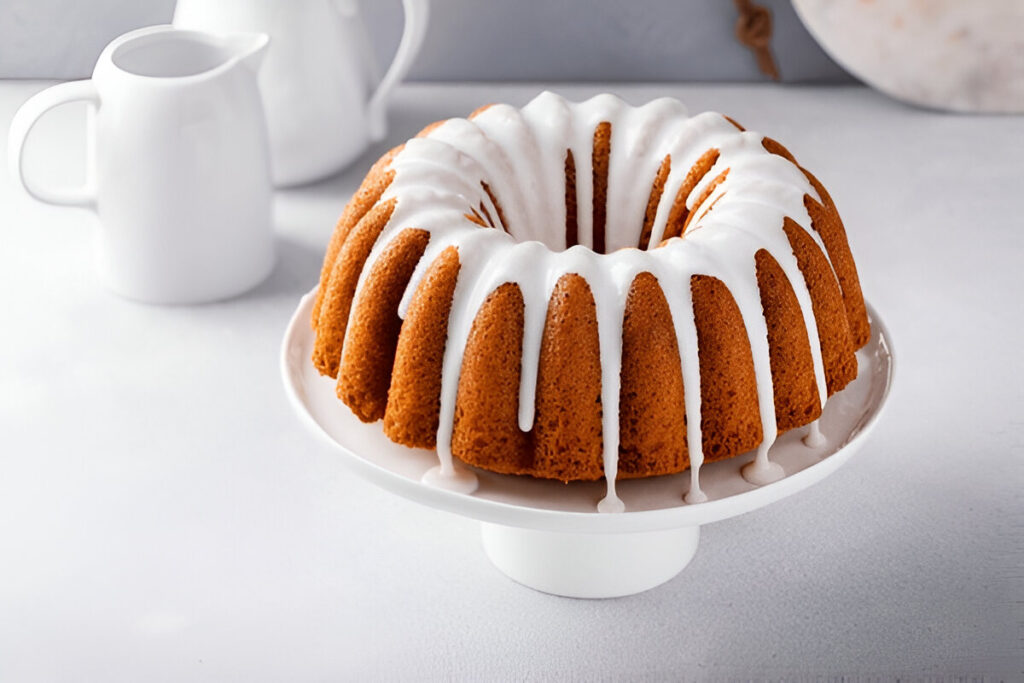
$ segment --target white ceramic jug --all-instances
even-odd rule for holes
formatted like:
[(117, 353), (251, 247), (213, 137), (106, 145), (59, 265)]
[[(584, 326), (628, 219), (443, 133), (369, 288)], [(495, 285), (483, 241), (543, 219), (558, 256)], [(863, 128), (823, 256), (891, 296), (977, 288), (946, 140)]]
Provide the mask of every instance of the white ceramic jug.
[(419, 50), (426, 31), (429, 7), (428, 0), (403, 0), (405, 23), (401, 41), (390, 68), (370, 95), (374, 60), (357, 0), (178, 0), (174, 17), (175, 26), (216, 32), (239, 31), (265, 31), (272, 41), (259, 79), (269, 133), (274, 182), (282, 186), (301, 184), (330, 175), (354, 160), (371, 142), (382, 139), (386, 133), (386, 102), (394, 86), (403, 79)]
[[(12, 178), (37, 200), (51, 204), (95, 209), (99, 217), (97, 264), (102, 279), (116, 293), (150, 303), (195, 303), (228, 297), (255, 286), (273, 267), (272, 191), (266, 131), (257, 84), (257, 71), (268, 41), (265, 34), (212, 35), (163, 25), (135, 30), (114, 40), (100, 55), (91, 79), (60, 84), (35, 95), (16, 113), (10, 128), (9, 158)], [(89, 141), (90, 155), (86, 186), (74, 189), (44, 188), (23, 177), (23, 146), (37, 119), (54, 106), (79, 100), (91, 103)]]

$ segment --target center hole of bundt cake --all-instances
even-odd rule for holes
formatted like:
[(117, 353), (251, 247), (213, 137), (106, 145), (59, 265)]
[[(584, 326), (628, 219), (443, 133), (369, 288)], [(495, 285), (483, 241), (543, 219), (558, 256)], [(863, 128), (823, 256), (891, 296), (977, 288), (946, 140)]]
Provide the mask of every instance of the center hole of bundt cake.
[[(691, 214), (686, 205), (688, 196), (719, 159), (718, 149), (708, 149), (689, 169), (682, 184), (672, 199), (664, 229), (657, 238), (653, 236), (656, 219), (671, 168), (671, 157), (666, 154), (648, 182), (634, 183), (640, 193), (629, 202), (638, 207), (634, 215), (619, 216), (617, 225), (609, 221), (609, 186), (616, 182), (629, 182), (635, 178), (618, 179), (609, 176), (611, 151), (612, 125), (605, 121), (597, 126), (594, 133), (590, 168), (578, 167), (576, 158), (571, 149), (566, 149), (564, 157), (564, 190), (565, 218), (564, 231), (558, 225), (549, 225), (536, 236), (529, 237), (517, 231), (515, 223), (507, 223), (498, 197), (486, 180), (480, 183), (499, 216), (492, 216), (484, 201), (466, 217), (485, 227), (503, 227), (516, 239), (539, 239), (553, 250), (559, 251), (580, 245), (602, 254), (624, 248), (649, 249), (671, 238), (682, 236), (694, 215), (698, 214), (702, 204), (725, 177), (727, 170), (705, 187)], [(586, 235), (580, 224), (585, 211), (590, 211), (590, 234)], [(589, 183), (581, 182), (581, 174), (590, 173)], [(588, 184), (590, 189), (589, 202), (585, 191)], [(651, 244), (652, 236), (659, 243)]]

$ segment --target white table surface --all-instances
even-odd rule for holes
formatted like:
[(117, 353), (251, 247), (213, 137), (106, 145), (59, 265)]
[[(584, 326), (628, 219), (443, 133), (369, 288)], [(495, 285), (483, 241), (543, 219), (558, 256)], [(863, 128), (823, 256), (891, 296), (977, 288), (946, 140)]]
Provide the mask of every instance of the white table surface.
[[(866, 294), (893, 330), (899, 368), (889, 410), (862, 453), (825, 482), (763, 510), (706, 527), (695, 561), (676, 579), (644, 594), (616, 600), (585, 601), (551, 597), (514, 584), (491, 566), (481, 550), (476, 523), (398, 499), (348, 474), (336, 453), (307, 434), (286, 405), (276, 364), (282, 331), (301, 294), (314, 285), (333, 222), (375, 156), (432, 120), (465, 113), (488, 101), (526, 102), (538, 86), (404, 86), (392, 103), (392, 134), (343, 174), (313, 186), (278, 193), (276, 204), (279, 262), (269, 281), (240, 299), (198, 307), (151, 307), (123, 301), (100, 289), (92, 271), (91, 244), (96, 218), (81, 210), (44, 207), (15, 190), (6, 170), (0, 172), (0, 673), (2, 681), (308, 681), (386, 679), (526, 680), (963, 677), (1019, 680), (1024, 676), (1022, 560), (1024, 430), (1021, 347), (1024, 324), (1024, 117), (959, 117), (907, 108), (866, 89), (754, 86), (560, 87), (576, 98), (611, 88), (636, 104), (659, 95), (679, 96), (694, 110), (718, 109), (782, 141), (826, 183), (844, 216)], [(82, 113), (72, 108), (51, 114), (30, 141), (29, 167), (40, 179), (71, 182), (82, 175)], [(0, 132), (17, 107), (45, 83), (0, 82)]]

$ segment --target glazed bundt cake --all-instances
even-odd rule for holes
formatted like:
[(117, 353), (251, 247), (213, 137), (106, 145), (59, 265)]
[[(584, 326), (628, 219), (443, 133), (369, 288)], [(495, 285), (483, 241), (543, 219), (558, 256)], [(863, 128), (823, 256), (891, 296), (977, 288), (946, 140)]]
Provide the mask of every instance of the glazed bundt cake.
[(608, 480), (604, 509), (616, 509), (615, 478), (663, 475), (691, 468), (690, 501), (700, 500), (699, 465), (759, 448), (744, 476), (758, 484), (777, 478), (767, 451), (780, 432), (816, 423), (826, 399), (857, 375), (855, 351), (869, 340), (869, 323), (854, 263), (837, 210), (825, 189), (782, 145), (714, 112), (688, 117), (682, 104), (666, 97), (635, 108), (608, 94), (575, 104), (547, 91), (521, 109), (497, 104), (433, 125), (378, 160), (341, 216), (327, 250), (311, 319), (316, 335), (313, 361), (321, 373), (337, 378), (337, 395), (361, 421), (381, 421), (389, 439), (411, 447), (437, 448), (441, 474), (454, 472), (453, 457), (484, 470), (563, 480)]

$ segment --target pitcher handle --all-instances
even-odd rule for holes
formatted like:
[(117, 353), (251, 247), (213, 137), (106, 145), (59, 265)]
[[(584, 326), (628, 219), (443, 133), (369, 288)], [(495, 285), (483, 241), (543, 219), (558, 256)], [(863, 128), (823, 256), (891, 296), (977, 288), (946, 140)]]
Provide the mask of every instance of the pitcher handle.
[(82, 187), (57, 189), (40, 187), (25, 178), (23, 164), (23, 150), (26, 139), (41, 116), (55, 107), (75, 101), (85, 101), (97, 108), (101, 100), (91, 80), (80, 80), (55, 85), (33, 96), (21, 106), (14, 116), (9, 131), (8, 156), (10, 173), (15, 182), (36, 200), (53, 205), (78, 207), (95, 209), (96, 201), (94, 181), (88, 178)]
[(401, 40), (391, 64), (369, 101), (367, 107), (367, 117), (371, 141), (379, 141), (385, 137), (387, 125), (386, 115), (388, 98), (392, 90), (406, 75), (419, 51), (426, 33), (429, 16), (429, 0), (402, 0), (405, 20)]

